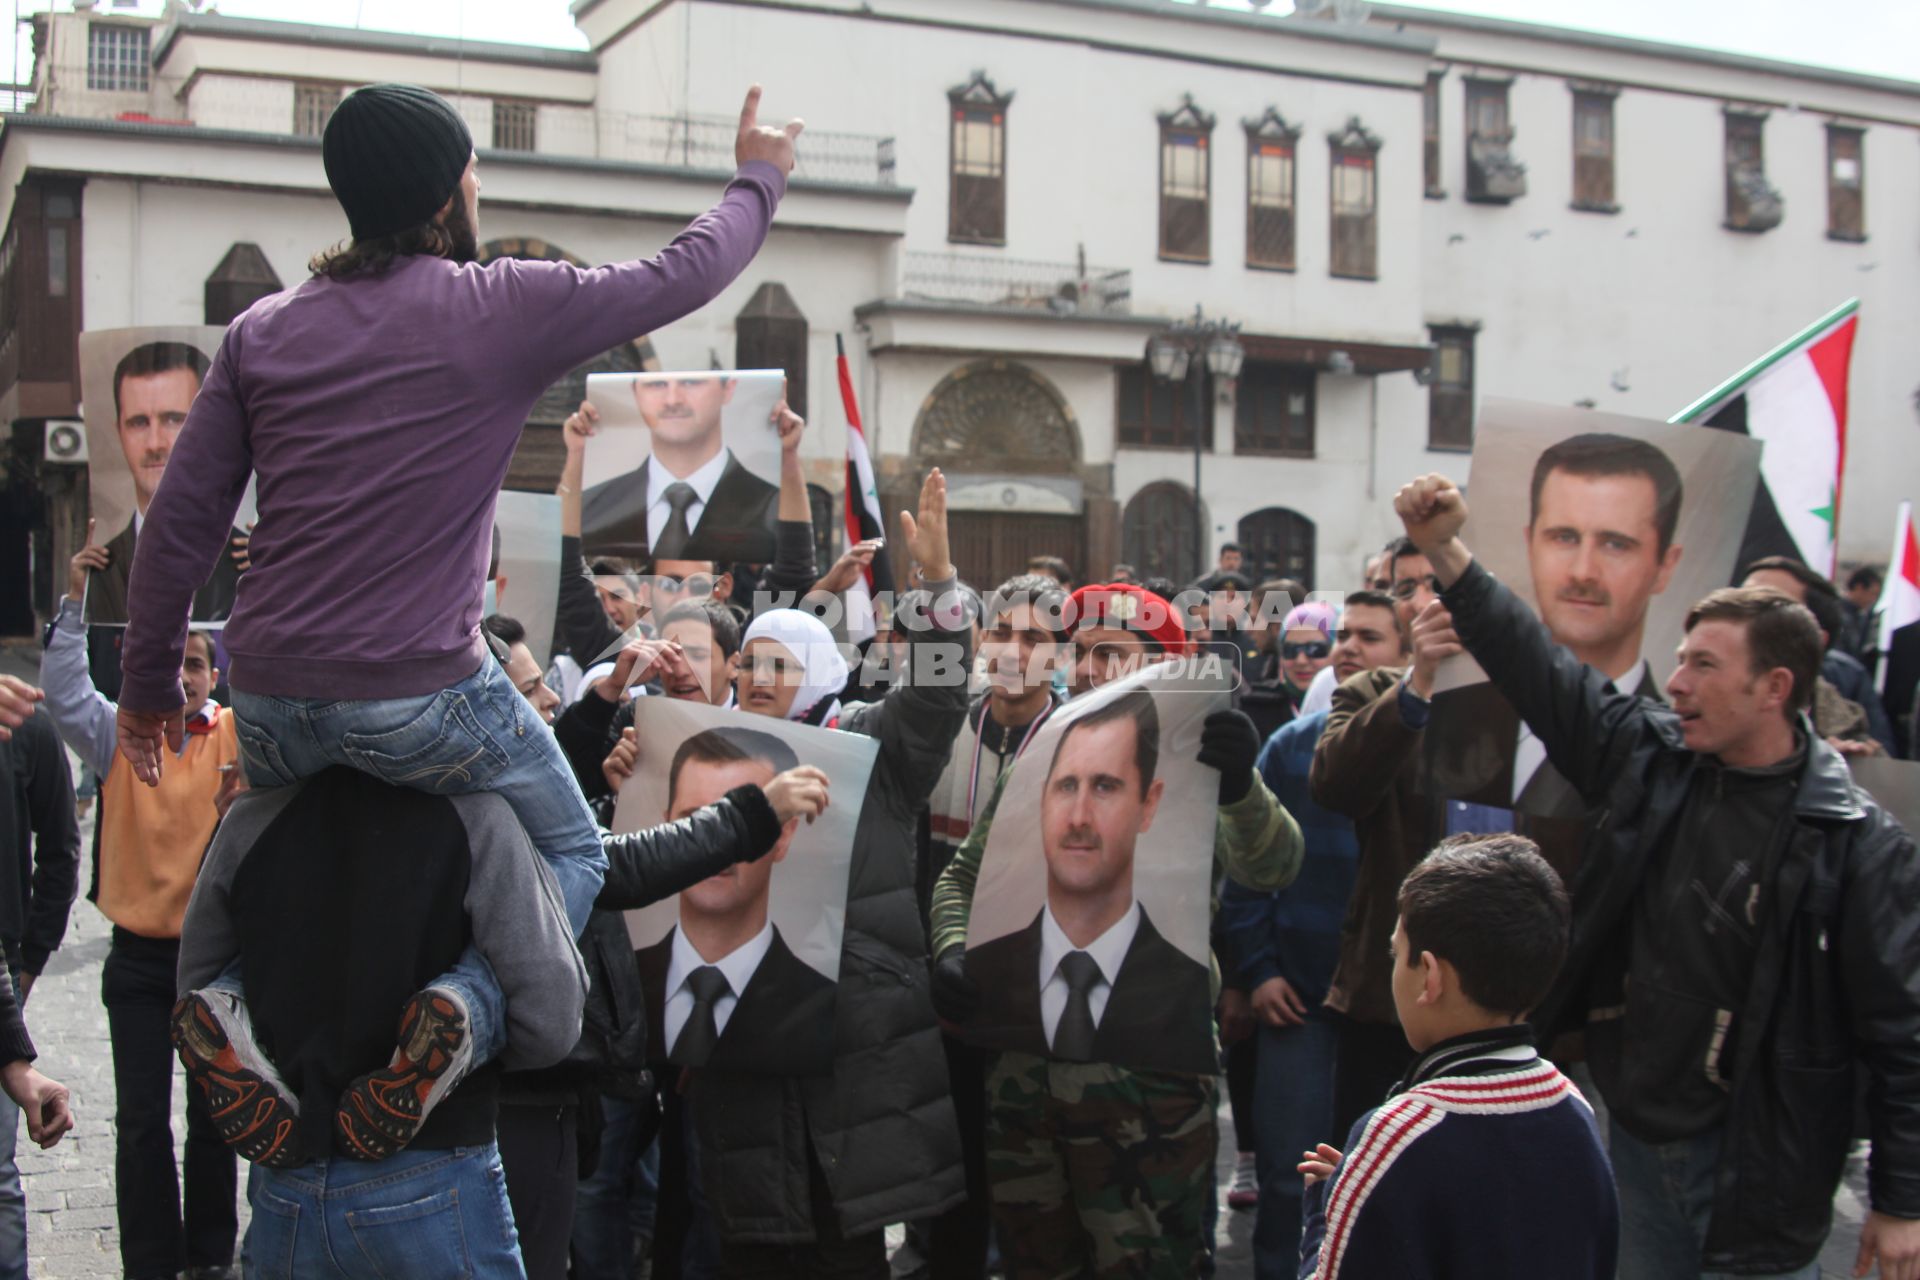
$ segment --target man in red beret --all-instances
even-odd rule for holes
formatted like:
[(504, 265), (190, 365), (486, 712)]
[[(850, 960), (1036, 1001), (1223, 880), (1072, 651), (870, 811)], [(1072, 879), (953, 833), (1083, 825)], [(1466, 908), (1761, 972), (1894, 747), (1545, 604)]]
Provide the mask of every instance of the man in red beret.
[(1068, 613), (1076, 655), (1068, 678), (1073, 695), (1079, 695), (1167, 658), (1189, 654), (1193, 643), (1174, 607), (1161, 596), (1132, 583), (1085, 585), (1071, 594), (1071, 608)]

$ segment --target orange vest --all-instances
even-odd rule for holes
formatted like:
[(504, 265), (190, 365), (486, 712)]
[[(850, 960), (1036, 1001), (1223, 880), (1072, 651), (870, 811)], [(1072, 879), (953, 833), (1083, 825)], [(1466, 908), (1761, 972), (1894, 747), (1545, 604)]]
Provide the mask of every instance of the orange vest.
[(214, 707), (215, 722), (207, 733), (188, 733), (182, 755), (165, 754), (159, 786), (151, 788), (139, 781), (124, 758), (117, 758), (101, 784), (97, 906), (115, 924), (145, 938), (178, 938), (190, 893), (218, 819), (213, 800), (222, 783), (221, 764), (240, 767), (234, 717), (227, 709)]

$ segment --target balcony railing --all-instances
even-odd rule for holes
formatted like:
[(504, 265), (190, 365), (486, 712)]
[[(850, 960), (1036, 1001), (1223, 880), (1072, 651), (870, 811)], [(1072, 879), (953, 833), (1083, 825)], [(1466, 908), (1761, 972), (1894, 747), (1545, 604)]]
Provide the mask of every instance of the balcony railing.
[[(697, 115), (656, 116), (606, 112), (586, 113), (551, 113), (540, 120), (543, 136), (536, 142), (537, 150), (581, 154), (594, 139), (583, 136), (589, 127), (597, 133), (597, 153), (600, 157), (699, 169), (731, 171), (738, 118)], [(896, 185), (895, 142), (892, 137), (808, 129), (797, 139), (795, 176), (820, 181), (867, 185)]]
[[(731, 172), (738, 117), (699, 114), (649, 115), (598, 110), (586, 104), (538, 103), (530, 121), (516, 117), (515, 150), (553, 158), (572, 157)], [(10, 96), (0, 88), (0, 110), (50, 110), (55, 115), (159, 124), (199, 124), (205, 127), (287, 136), (314, 130), (300, 128), (299, 96), (285, 97), (284, 81), (252, 80), (243, 98), (222, 100), (215, 110), (171, 103), (164, 119), (129, 104), (129, 94), (89, 91), (85, 63), (61, 63), (47, 69), (52, 90), (38, 107), (24, 87)], [(797, 141), (795, 178), (849, 185), (896, 186), (895, 138), (808, 128)], [(479, 142), (489, 141), (490, 112), (485, 97), (470, 97), (461, 104)]]
[(905, 254), (902, 294), (911, 299), (1029, 310), (1045, 310), (1060, 314), (1127, 315), (1131, 308), (1131, 271), (1087, 266), (1083, 264), (1015, 260), (986, 255), (910, 251)]

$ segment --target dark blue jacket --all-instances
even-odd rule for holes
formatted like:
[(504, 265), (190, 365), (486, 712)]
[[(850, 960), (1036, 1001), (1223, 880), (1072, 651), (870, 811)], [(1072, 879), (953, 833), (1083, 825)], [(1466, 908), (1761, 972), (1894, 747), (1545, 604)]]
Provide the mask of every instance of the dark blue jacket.
[(1315, 803), (1308, 787), (1313, 754), (1330, 713), (1323, 711), (1282, 725), (1266, 743), (1256, 765), (1264, 781), (1300, 825), (1306, 853), (1297, 879), (1284, 890), (1256, 892), (1228, 880), (1223, 883), (1216, 929), (1226, 968), (1225, 983), (1249, 992), (1276, 975), (1284, 978), (1311, 1010), (1325, 998), (1338, 957), (1340, 931), (1357, 873), (1358, 843), (1350, 820)]
[(1565, 1077), (1531, 1048), (1531, 1028), (1522, 1024), (1453, 1038), (1426, 1051), (1390, 1099), (1355, 1123), (1334, 1176), (1307, 1189), (1299, 1274), (1302, 1280), (1543, 1280), (1613, 1280), (1618, 1247), (1619, 1207), (1610, 1167), (1590, 1107)]

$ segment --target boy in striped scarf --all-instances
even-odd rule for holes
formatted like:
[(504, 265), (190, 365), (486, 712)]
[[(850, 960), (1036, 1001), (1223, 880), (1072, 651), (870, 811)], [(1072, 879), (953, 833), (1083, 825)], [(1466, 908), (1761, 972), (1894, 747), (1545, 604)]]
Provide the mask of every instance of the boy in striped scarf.
[(1408, 874), (1399, 892), (1392, 990), (1402, 1028), (1418, 1058), (1389, 1098), (1355, 1124), (1345, 1154), (1323, 1143), (1299, 1165), (1308, 1182), (1300, 1269), (1301, 1280), (1343, 1277), (1611, 1280), (1618, 1250), (1619, 1209), (1610, 1168), (1588, 1104), (1562, 1073), (1536, 1053), (1525, 1015), (1546, 994), (1564, 957), (1569, 933), (1570, 902), (1557, 875), (1524, 836), (1452, 836)]

